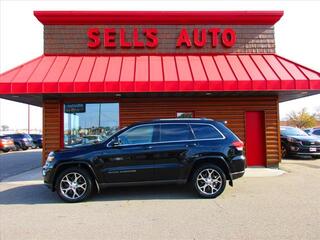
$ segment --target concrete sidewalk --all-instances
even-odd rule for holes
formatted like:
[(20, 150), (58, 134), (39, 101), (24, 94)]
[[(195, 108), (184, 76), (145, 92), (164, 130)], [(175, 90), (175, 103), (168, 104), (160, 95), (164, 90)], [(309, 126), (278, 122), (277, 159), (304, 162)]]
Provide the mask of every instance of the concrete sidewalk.
[[(42, 182), (41, 168), (36, 168), (29, 171), (24, 172), (20, 174), (9, 177), (2, 180), (1, 182), (13, 183), (16, 182), (26, 182), (30, 183), (32, 182), (39, 183), (40, 180)], [(272, 177), (279, 176), (285, 173), (285, 171), (279, 169), (265, 168), (261, 167), (257, 167), (253, 168), (246, 168), (244, 177)]]

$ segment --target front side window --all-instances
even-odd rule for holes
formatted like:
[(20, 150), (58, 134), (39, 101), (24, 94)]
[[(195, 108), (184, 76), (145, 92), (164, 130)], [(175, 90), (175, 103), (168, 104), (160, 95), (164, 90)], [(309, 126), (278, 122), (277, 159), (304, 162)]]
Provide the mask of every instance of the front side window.
[(209, 125), (203, 124), (191, 124), (191, 126), (195, 135), (196, 139), (210, 139), (223, 138), (223, 137), (216, 129)]
[(67, 147), (72, 147), (82, 145), (86, 145), (95, 144), (103, 141), (109, 137), (116, 132), (119, 128), (119, 103), (77, 103), (75, 104), (64, 104), (64, 145)]
[(162, 124), (160, 130), (160, 141), (163, 142), (178, 141), (193, 140), (194, 138), (190, 128), (188, 124)]
[(315, 132), (314, 130), (312, 134), (316, 135), (320, 135), (320, 130), (315, 130)]
[(153, 125), (141, 125), (143, 126), (134, 127), (119, 135), (118, 138), (119, 142), (121, 145), (140, 144), (148, 144), (153, 142), (153, 139), (155, 131), (155, 126)]

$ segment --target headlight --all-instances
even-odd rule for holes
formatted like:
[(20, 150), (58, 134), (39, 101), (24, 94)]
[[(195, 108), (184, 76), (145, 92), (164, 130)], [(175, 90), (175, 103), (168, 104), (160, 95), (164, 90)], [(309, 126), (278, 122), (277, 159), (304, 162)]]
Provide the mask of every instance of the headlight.
[(294, 138), (290, 137), (288, 137), (287, 140), (292, 143), (302, 143), (302, 142)]
[(47, 158), (46, 162), (50, 163), (51, 162), (54, 160), (54, 152), (50, 152)]

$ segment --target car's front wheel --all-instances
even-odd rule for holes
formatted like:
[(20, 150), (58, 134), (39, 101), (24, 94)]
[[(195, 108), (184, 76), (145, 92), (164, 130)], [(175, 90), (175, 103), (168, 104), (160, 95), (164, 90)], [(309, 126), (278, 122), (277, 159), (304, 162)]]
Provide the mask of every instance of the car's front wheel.
[(282, 145), (281, 148), (281, 154), (282, 158), (287, 158), (288, 156), (288, 151), (285, 146)]
[(56, 189), (59, 196), (64, 201), (73, 203), (82, 201), (86, 199), (91, 195), (92, 191), (92, 179), (89, 173), (85, 169), (79, 168), (68, 168), (59, 174), (56, 183)]
[(310, 156), (314, 159), (320, 159), (320, 155), (315, 155), (317, 156)]
[(198, 194), (199, 195), (204, 198), (215, 198), (221, 194), (224, 190), (226, 185), (226, 177), (224, 172), (217, 166), (213, 164), (206, 164), (201, 166), (194, 172), (192, 180), (193, 187), (194, 189)]

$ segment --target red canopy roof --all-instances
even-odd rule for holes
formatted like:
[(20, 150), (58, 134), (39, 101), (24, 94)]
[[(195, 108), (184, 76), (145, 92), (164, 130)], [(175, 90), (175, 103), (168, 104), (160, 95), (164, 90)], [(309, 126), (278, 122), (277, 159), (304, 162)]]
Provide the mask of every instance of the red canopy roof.
[(21, 94), (77, 93), (116, 93), (161, 92), (215, 92), (232, 91), (236, 92), (247, 91), (275, 91), (298, 90), (320, 90), (320, 73), (273, 54), (231, 54), (224, 55), (152, 56), (41, 56), (14, 69), (0, 75), (0, 95)]

